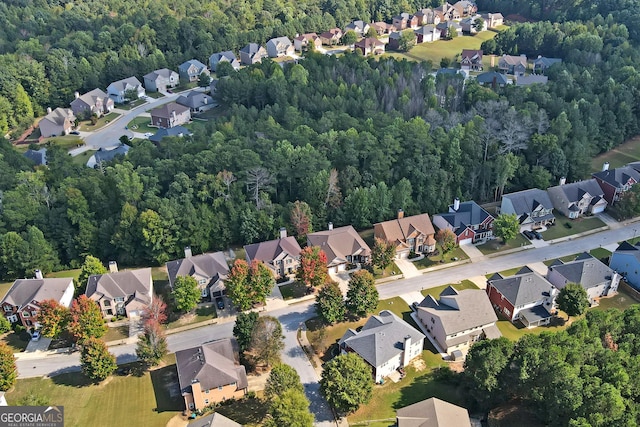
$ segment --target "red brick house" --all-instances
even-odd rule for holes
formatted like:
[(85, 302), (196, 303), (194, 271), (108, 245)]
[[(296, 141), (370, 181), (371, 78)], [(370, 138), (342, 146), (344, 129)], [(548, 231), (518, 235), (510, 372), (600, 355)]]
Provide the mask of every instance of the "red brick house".
[(640, 181), (640, 172), (636, 169), (640, 169), (640, 163), (636, 162), (625, 166), (613, 169), (609, 169), (609, 164), (608, 162), (603, 165), (602, 171), (595, 173), (592, 175), (596, 180), (604, 193), (604, 198), (611, 207), (616, 202), (620, 200), (620, 197), (634, 185)]
[(493, 225), (494, 217), (479, 205), (473, 201), (469, 201), (460, 203), (459, 199), (455, 199), (454, 204), (449, 206), (449, 212), (433, 216), (433, 224), (440, 229), (448, 229), (452, 231), (456, 234), (456, 241), (457, 245), (482, 242), (493, 237)]

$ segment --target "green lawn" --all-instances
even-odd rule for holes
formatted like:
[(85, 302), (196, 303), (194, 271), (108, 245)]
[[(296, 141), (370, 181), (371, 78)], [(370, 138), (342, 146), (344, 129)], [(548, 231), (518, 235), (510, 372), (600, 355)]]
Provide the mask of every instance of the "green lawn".
[(159, 92), (148, 92), (147, 91), (146, 96), (156, 99), (159, 99), (165, 97), (163, 96), (166, 96)]
[(94, 126), (90, 121), (84, 121), (80, 123), (79, 131), (94, 131), (99, 129), (103, 127), (121, 115), (114, 112), (108, 114), (99, 118)]
[(501, 251), (517, 248), (523, 246), (527, 246), (531, 244), (522, 234), (518, 233), (515, 238), (511, 240), (504, 244), (501, 239), (495, 239), (491, 240), (484, 244), (476, 246), (484, 255), (492, 254)]
[[(603, 248), (596, 248), (588, 252), (593, 256), (598, 259), (607, 257), (611, 255), (611, 252)], [(557, 258), (563, 262), (570, 262), (575, 260), (582, 253), (577, 253)], [(545, 265), (549, 266), (554, 263), (558, 259), (553, 259), (545, 260), (544, 263)]]
[(381, 270), (378, 268), (374, 268), (374, 275), (375, 279), (379, 279), (384, 278), (395, 276), (402, 274), (401, 270), (398, 267), (395, 263), (394, 261), (390, 266), (383, 270)]
[(175, 321), (169, 322), (166, 326), (167, 329), (171, 329), (189, 325), (213, 319), (215, 319), (217, 316), (215, 305), (213, 302), (209, 303), (203, 304), (197, 308), (194, 312), (183, 315)]
[(76, 156), (72, 157), (72, 161), (74, 164), (81, 165), (86, 165), (86, 164), (91, 157), (96, 151), (97, 150), (89, 150), (81, 153)]
[(0, 283), (0, 300), (4, 297), (10, 288), (12, 286), (13, 282), (2, 282), (4, 283)]
[(414, 262), (414, 264), (418, 269), (422, 269), (438, 265), (456, 261), (468, 259), (468, 257), (464, 251), (460, 247), (456, 247), (453, 251), (445, 255), (440, 254), (433, 256), (426, 256), (422, 259)]
[(46, 140), (47, 141), (66, 150), (70, 150), (79, 146), (82, 142), (79, 136), (75, 135), (67, 135), (63, 136), (52, 137)]
[(555, 225), (548, 228), (546, 231), (542, 232), (542, 235), (545, 240), (551, 240), (581, 233), (605, 226), (607, 225), (597, 217), (580, 218), (573, 220), (568, 219), (563, 216), (558, 216)]
[(109, 327), (107, 332), (102, 339), (106, 342), (114, 341), (119, 340), (125, 339), (129, 337), (129, 324), (121, 326), (115, 327)]
[(449, 286), (453, 286), (456, 290), (461, 291), (467, 289), (479, 289), (475, 284), (469, 280), (465, 279), (459, 283), (454, 283), (440, 286), (428, 289), (422, 290), (421, 292), (423, 296), (431, 295), (435, 298), (438, 298), (440, 294), (443, 290)]
[[(556, 332), (565, 329), (569, 325), (565, 322), (562, 321), (563, 325), (549, 326), (540, 326), (535, 328), (529, 329), (522, 326), (516, 326), (507, 320), (498, 320), (497, 325), (498, 329), (501, 331), (502, 335), (512, 341), (516, 341), (524, 335), (527, 334), (539, 334), (543, 332)], [(566, 320), (566, 315), (561, 313), (562, 318)]]
[(0, 342), (3, 342), (13, 349), (13, 353), (21, 352), (25, 350), (30, 340), (30, 336), (27, 331), (23, 331), (21, 334), (17, 334), (14, 332), (10, 332), (4, 335), (0, 338)]
[(123, 110), (130, 110), (146, 103), (147, 102), (143, 99), (137, 99), (137, 100), (129, 102), (126, 104), (118, 104), (117, 103), (116, 108)]
[(148, 117), (137, 117), (129, 122), (127, 126), (130, 130), (140, 133), (155, 133), (159, 130), (154, 127), (150, 127), (151, 119)]
[(615, 308), (623, 311), (633, 305), (640, 303), (634, 296), (623, 289), (619, 288), (618, 290), (618, 294), (612, 297), (600, 299), (600, 304), (592, 309), (596, 310), (606, 310), (610, 308)]
[(601, 259), (610, 257), (612, 253), (608, 250), (603, 248), (596, 248), (592, 250), (591, 249), (590, 254), (598, 259)]
[(155, 281), (168, 281), (168, 276), (167, 272), (166, 267), (162, 266), (164, 267), (152, 267), (152, 279)]
[(308, 294), (307, 293), (308, 288), (305, 284), (295, 281), (289, 284), (279, 286), (280, 291), (284, 300), (300, 298)]
[(261, 425), (261, 421), (266, 417), (268, 410), (268, 401), (257, 398), (248, 398), (241, 401), (235, 401), (225, 404), (215, 410), (225, 416), (246, 427)]
[(69, 277), (74, 279), (74, 281), (77, 281), (81, 271), (81, 269), (73, 269), (69, 270), (62, 270), (57, 272), (53, 272), (46, 274), (46, 277), (55, 278), (65, 278)]
[(611, 169), (619, 167), (631, 162), (640, 160), (640, 137), (635, 137), (625, 142), (612, 150), (611, 150), (596, 157), (592, 160), (591, 165), (593, 171), (600, 171), (604, 162), (609, 162)]

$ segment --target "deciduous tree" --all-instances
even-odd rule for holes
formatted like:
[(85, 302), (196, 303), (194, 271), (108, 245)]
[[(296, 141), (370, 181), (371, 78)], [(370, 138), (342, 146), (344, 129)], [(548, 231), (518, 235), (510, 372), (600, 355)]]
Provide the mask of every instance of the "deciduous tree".
[(80, 273), (76, 282), (75, 295), (78, 296), (84, 294), (85, 292), (88, 279), (91, 275), (105, 274), (108, 271), (99, 259), (91, 255), (87, 255), (81, 268)]
[(43, 336), (50, 338), (57, 338), (62, 332), (66, 330), (70, 315), (69, 310), (57, 302), (56, 300), (50, 299), (41, 302), (37, 317), (37, 321), (40, 325), (40, 330)]
[(383, 270), (390, 266), (392, 264), (396, 254), (394, 244), (383, 239), (375, 237), (374, 244), (371, 251), (371, 257), (373, 265)]
[(514, 214), (501, 214), (493, 221), (493, 233), (498, 237), (505, 243), (514, 238), (518, 234), (520, 225), (517, 216)]
[(241, 311), (248, 310), (255, 303), (265, 303), (266, 299), (275, 284), (275, 278), (269, 269), (263, 262), (255, 260), (249, 266), (244, 260), (238, 259), (235, 262), (225, 282), (227, 293), (233, 304)]
[(89, 338), (84, 344), (82, 348), (80, 361), (83, 374), (92, 380), (98, 382), (104, 380), (116, 370), (117, 366), (115, 356), (108, 351), (107, 347), (103, 341), (96, 338)]
[(296, 390), (300, 392), (305, 392), (299, 376), (295, 369), (288, 365), (280, 363), (275, 365), (272, 369), (267, 380), (264, 391), (264, 397), (270, 400), (277, 396), (281, 395), (288, 390)]
[(136, 354), (139, 360), (148, 366), (152, 366), (157, 365), (160, 360), (168, 353), (168, 348), (165, 334), (162, 328), (155, 320), (151, 320), (144, 323), (143, 333), (139, 335), (136, 351)]
[(352, 45), (356, 42), (358, 38), (357, 34), (353, 31), (349, 30), (350, 31), (346, 31), (341, 40), (342, 44), (348, 46)]
[(349, 413), (358, 409), (360, 405), (368, 403), (372, 396), (372, 384), (371, 369), (361, 357), (355, 353), (349, 353), (337, 357), (327, 363), (325, 368), (322, 373), (322, 377), (320, 382), (321, 388), (328, 402), (341, 413)]
[(247, 351), (255, 364), (263, 364), (268, 367), (276, 363), (280, 360), (280, 352), (284, 347), (284, 337), (282, 333), (282, 328), (280, 322), (275, 317), (267, 316), (259, 317), (252, 332), (250, 345)]
[(107, 327), (104, 323), (100, 309), (96, 303), (85, 295), (82, 295), (72, 302), (69, 315), (70, 319), (68, 327), (68, 331), (76, 342), (82, 345), (91, 338), (101, 338), (107, 331)]
[(280, 394), (275, 396), (270, 404), (269, 411), (270, 418), (265, 421), (265, 427), (279, 427), (283, 426), (294, 427), (309, 427), (313, 426), (314, 416), (309, 410), (309, 402), (303, 391), (295, 389), (289, 389)]
[(556, 303), (561, 310), (567, 313), (568, 317), (574, 316), (578, 316), (584, 313), (589, 306), (589, 301), (587, 293), (581, 285), (576, 283), (568, 283), (565, 287), (561, 289), (556, 299)]
[(242, 353), (250, 347), (252, 332), (254, 329), (259, 317), (257, 312), (242, 312), (238, 314), (233, 330), (233, 335), (236, 339), (238, 343), (240, 353)]
[(484, 30), (485, 26), (485, 22), (483, 18), (479, 17), (474, 20), (472, 25), (476, 32), (480, 32)]
[(196, 307), (201, 298), (201, 292), (195, 279), (190, 276), (177, 276), (173, 285), (173, 295), (176, 308), (181, 311), (188, 312)]
[(0, 342), (0, 391), (6, 391), (14, 386), (17, 378), (17, 368), (13, 351), (10, 347), (3, 342)]
[(7, 332), (11, 330), (11, 324), (8, 319), (4, 316), (0, 316), (0, 334), (2, 334)]
[(312, 216), (311, 209), (306, 202), (295, 201), (290, 212), (290, 220), (293, 228), (299, 241), (306, 240), (306, 235), (312, 231)]
[(314, 288), (324, 285), (328, 279), (327, 260), (325, 252), (316, 246), (309, 246), (301, 250), (300, 257), (300, 264), (296, 274), (296, 278), (309, 287)]
[(166, 312), (167, 308), (167, 305), (161, 295), (154, 294), (152, 300), (151, 304), (144, 309), (142, 316), (145, 322), (155, 322), (160, 325), (167, 321), (167, 316)]
[(352, 315), (359, 318), (367, 315), (375, 310), (378, 304), (379, 295), (375, 285), (375, 281), (373, 275), (369, 272), (365, 270), (359, 270), (352, 274), (347, 294), (346, 305), (347, 311)]
[(344, 320), (346, 312), (345, 304), (341, 289), (336, 282), (331, 281), (323, 286), (316, 298), (316, 309), (318, 314), (326, 323), (331, 324)]
[(466, 358), (464, 375), (469, 381), (471, 392), (475, 399), (480, 403), (483, 408), (490, 407), (494, 402), (497, 396), (501, 391), (501, 384), (500, 380), (502, 371), (507, 366), (513, 351), (513, 343), (503, 337), (491, 340), (485, 340), (475, 343), (471, 348)]
[(415, 46), (416, 41), (416, 37), (415, 33), (413, 29), (404, 29), (401, 33), (399, 40), (399, 50), (405, 52), (409, 51), (413, 47)]
[(443, 255), (447, 254), (453, 250), (456, 246), (456, 236), (450, 229), (442, 228), (436, 233), (435, 238), (441, 249)]

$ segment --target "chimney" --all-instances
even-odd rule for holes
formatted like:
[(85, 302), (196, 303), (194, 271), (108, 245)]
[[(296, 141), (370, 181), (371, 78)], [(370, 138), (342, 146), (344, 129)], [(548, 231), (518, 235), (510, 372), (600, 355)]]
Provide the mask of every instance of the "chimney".
[(602, 171), (606, 171), (608, 170), (610, 165), (609, 162), (606, 162), (603, 164)]
[(281, 227), (279, 231), (280, 239), (283, 239), (287, 237), (287, 229), (285, 227)]
[(561, 186), (566, 184), (566, 177), (561, 177), (559, 181), (559, 185)]
[(116, 261), (110, 261), (109, 264), (109, 272), (112, 273), (116, 273), (118, 272), (118, 268), (117, 263)]
[(79, 92), (75, 91), (77, 92), (74, 92), (74, 95), (75, 99), (78, 99), (80, 96)]
[(398, 209), (397, 214), (397, 219), (401, 219), (404, 218), (404, 213), (403, 209)]
[(491, 61), (490, 62), (490, 66), (493, 68), (495, 65), (495, 55), (491, 55), (490, 57)]
[(453, 205), (453, 210), (457, 212), (459, 208), (460, 204), (460, 202), (459, 198), (456, 197), (454, 200)]
[(51, 114), (52, 112), (52, 111), (51, 107), (47, 107), (47, 114)]
[(38, 279), (43, 279), (43, 275), (41, 270), (37, 269), (35, 271), (35, 278)]
[(404, 338), (403, 353), (403, 357), (402, 366), (404, 367), (408, 366), (409, 363), (411, 359), (411, 355), (410, 351), (411, 345), (411, 336), (407, 334)]
[(184, 254), (185, 258), (189, 258), (192, 257), (192, 251), (189, 245), (184, 248)]
[(328, 230), (333, 230), (333, 224), (334, 223), (330, 222), (328, 224)]

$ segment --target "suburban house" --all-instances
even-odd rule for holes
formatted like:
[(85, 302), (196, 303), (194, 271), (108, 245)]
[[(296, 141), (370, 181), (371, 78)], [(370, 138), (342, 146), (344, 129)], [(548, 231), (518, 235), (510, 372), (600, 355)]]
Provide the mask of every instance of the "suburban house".
[(169, 285), (173, 289), (176, 278), (182, 276), (189, 276), (195, 279), (201, 292), (202, 298), (221, 296), (225, 290), (224, 281), (229, 273), (229, 268), (225, 256), (222, 252), (205, 253), (193, 256), (190, 246), (184, 249), (185, 258), (171, 261), (165, 263), (169, 279)]
[(552, 212), (553, 205), (546, 191), (535, 188), (513, 193), (503, 195), (500, 210), (500, 214), (514, 214), (517, 216), (522, 229), (537, 229), (555, 223), (555, 217)]
[(110, 273), (92, 275), (88, 278), (85, 295), (99, 305), (104, 318), (109, 318), (116, 316), (139, 317), (147, 307), (151, 304), (153, 296), (153, 284), (151, 272), (151, 268), (136, 269), (119, 272), (116, 262), (110, 261), (109, 266)]
[(54, 300), (63, 306), (68, 308), (72, 302), (75, 290), (72, 278), (43, 278), (41, 271), (36, 269), (35, 275), (36, 277), (32, 279), (17, 279), (0, 302), (4, 315), (10, 323), (19, 323), (28, 328), (37, 326), (36, 318), (42, 302), (46, 300)]
[(150, 111), (151, 119), (151, 126), (155, 126), (161, 128), (170, 128), (187, 123), (191, 120), (190, 108), (171, 101), (170, 103), (164, 104), (159, 107), (155, 108)]
[(107, 95), (116, 103), (122, 104), (129, 100), (128, 96), (128, 92), (135, 92), (137, 97), (139, 98), (145, 95), (145, 90), (141, 82), (134, 76), (111, 83), (107, 88)]
[(338, 44), (343, 36), (343, 31), (339, 28), (333, 28), (329, 30), (321, 33), (320, 37), (322, 44), (332, 46)]
[(433, 397), (432, 398), (424, 400), (397, 410), (396, 427), (472, 427), (467, 409)]
[(476, 76), (476, 80), (480, 85), (485, 86), (489, 86), (494, 89), (499, 87), (503, 87), (508, 84), (508, 80), (505, 75), (494, 71), (482, 73)]
[(304, 49), (308, 49), (310, 44), (314, 45), (314, 49), (320, 48), (322, 45), (322, 41), (320, 37), (315, 33), (305, 33), (307, 34), (302, 34), (294, 38), (294, 46), (295, 50), (302, 52)]
[(120, 144), (115, 147), (111, 147), (107, 148), (101, 147), (90, 157), (86, 164), (87, 167), (94, 168), (100, 168), (103, 164), (112, 160), (117, 156), (126, 156), (130, 148), (128, 145)]
[(452, 5), (458, 12), (461, 17), (465, 17), (470, 15), (474, 15), (477, 11), (477, 7), (475, 3), (468, 0), (461, 0)]
[(503, 25), (504, 19), (502, 14), (500, 13), (486, 13), (481, 15), (485, 22), (487, 29), (491, 29)]
[(469, 71), (469, 70), (480, 71), (483, 69), (482, 61), (483, 57), (483, 50), (477, 50), (463, 49), (460, 58), (461, 69)]
[(252, 65), (261, 62), (263, 58), (269, 57), (265, 48), (258, 44), (254, 43), (250, 43), (245, 46), (239, 51), (240, 59), (240, 63), (243, 65)]
[(415, 30), (416, 38), (416, 43), (420, 44), (421, 43), (432, 42), (436, 41), (440, 39), (441, 33), (434, 25), (426, 25)]
[(370, 25), (361, 20), (355, 20), (348, 24), (345, 28), (345, 33), (348, 31), (354, 31), (357, 35), (361, 37), (365, 35), (368, 31), (370, 27)]
[[(478, 31), (475, 24), (477, 17), (468, 17), (463, 19), (459, 22), (459, 23), (462, 29), (463, 34), (476, 34)], [(487, 30), (486, 26), (483, 26), (481, 30), (479, 31), (483, 31)]]
[(383, 310), (379, 314), (370, 317), (360, 331), (349, 328), (338, 342), (342, 355), (353, 351), (371, 366), (376, 383), (378, 383), (398, 369), (408, 366), (411, 360), (421, 355), (424, 347), (424, 335), (420, 332), (388, 310)]
[(406, 217), (404, 215), (404, 210), (398, 210), (397, 218), (392, 220), (374, 224), (374, 236), (394, 244), (397, 258), (407, 258), (411, 252), (418, 254), (434, 252), (436, 243), (434, 236), (435, 230), (427, 213)]
[(609, 266), (623, 277), (628, 284), (640, 292), (640, 243), (633, 245), (626, 241), (621, 243), (611, 256)]
[(143, 76), (144, 85), (147, 91), (152, 92), (166, 92), (168, 89), (173, 88), (179, 85), (179, 74), (171, 69), (163, 68), (151, 72)]
[(597, 181), (604, 193), (604, 197), (610, 206), (614, 206), (615, 202), (620, 201), (620, 197), (634, 185), (640, 181), (640, 172), (633, 167), (629, 165), (613, 169), (609, 169), (609, 164), (608, 162), (603, 165), (602, 171), (592, 174), (592, 175)]
[(354, 45), (355, 50), (360, 50), (364, 56), (372, 54), (377, 55), (385, 53), (385, 43), (375, 38), (368, 37), (356, 42)]
[(392, 18), (392, 25), (397, 31), (401, 31), (408, 28), (413, 28), (413, 29), (417, 28), (420, 24), (420, 18), (416, 15), (411, 15), (408, 13), (404, 12)]
[(181, 126), (175, 126), (168, 129), (163, 128), (158, 130), (155, 134), (149, 137), (150, 141), (156, 144), (160, 143), (161, 140), (166, 137), (176, 137), (191, 136), (192, 134), (188, 129)]
[(192, 113), (197, 113), (206, 111), (218, 105), (214, 101), (212, 97), (202, 92), (193, 90), (189, 92), (185, 95), (181, 95), (176, 99), (176, 103), (189, 108)]
[(512, 276), (505, 277), (496, 272), (487, 282), (486, 293), (496, 310), (513, 322), (519, 321), (529, 328), (548, 324), (552, 317), (554, 301), (557, 291), (551, 283), (538, 273), (525, 266)]
[(555, 64), (562, 63), (562, 59), (558, 58), (550, 58), (539, 56), (533, 62), (533, 72), (536, 74), (544, 74), (548, 68)]
[(38, 122), (38, 126), (40, 130), (41, 136), (45, 138), (55, 136), (61, 136), (69, 133), (73, 128), (75, 120), (75, 115), (71, 109), (63, 108), (59, 107), (52, 111), (48, 108), (48, 114)]
[(569, 283), (576, 283), (581, 285), (587, 293), (590, 305), (594, 306), (599, 304), (599, 298), (616, 295), (621, 276), (615, 271), (590, 254), (585, 252), (577, 257), (575, 261), (567, 262), (557, 261), (549, 267), (547, 278), (557, 289), (561, 290)]
[(240, 63), (237, 58), (235, 54), (231, 51), (223, 51), (225, 52), (220, 52), (212, 54), (209, 58), (209, 62), (210, 70), (214, 72), (216, 71), (217, 64), (221, 62), (229, 62), (234, 70), (238, 70), (240, 67)]
[(440, 21), (440, 16), (432, 9), (428, 8), (424, 8), (417, 11), (415, 15), (418, 17), (418, 25), (437, 25)]
[(462, 28), (458, 21), (445, 20), (436, 25), (436, 27), (441, 33), (441, 38), (447, 40), (450, 38), (449, 35), (452, 27), (458, 36), (462, 35)]
[(278, 239), (247, 245), (244, 246), (247, 262), (250, 263), (254, 260), (261, 261), (273, 271), (275, 277), (279, 278), (294, 274), (299, 266), (301, 248), (294, 236), (287, 236), (287, 230), (283, 228), (280, 231), (280, 238)]
[(287, 37), (277, 37), (269, 40), (266, 44), (266, 49), (269, 57), (274, 58), (284, 56), (289, 56), (293, 55), (295, 51), (294, 47), (291, 42)]
[(386, 35), (384, 34), (388, 34), (391, 32), (395, 29), (393, 25), (380, 21), (379, 22), (375, 22), (371, 24), (371, 26), (376, 32), (379, 36)]
[(440, 229), (448, 229), (455, 233), (456, 237), (456, 242), (458, 245), (483, 242), (487, 240), (493, 238), (493, 225), (494, 217), (474, 201), (461, 202), (456, 198), (452, 206), (450, 204), (448, 213), (438, 214), (433, 216), (433, 224)]
[(71, 109), (76, 116), (81, 116), (84, 112), (88, 117), (94, 114), (99, 117), (112, 111), (114, 107), (114, 101), (105, 92), (98, 88), (81, 95), (77, 92), (74, 93), (75, 99), (70, 104)]
[(499, 71), (506, 74), (517, 75), (524, 75), (527, 69), (527, 59), (526, 55), (514, 56), (504, 54), (499, 60), (498, 65)]
[(311, 233), (307, 235), (307, 246), (319, 246), (325, 253), (327, 257), (328, 269), (330, 273), (334, 273), (346, 270), (348, 264), (368, 264), (370, 261), (371, 251), (369, 247), (351, 225), (340, 227), (334, 229), (332, 223), (329, 223), (328, 230)]
[(607, 206), (607, 202), (604, 198), (604, 192), (600, 186), (594, 178), (573, 183), (566, 184), (564, 178), (561, 178), (560, 185), (548, 188), (547, 191), (555, 209), (559, 211), (568, 218), (575, 219), (586, 214), (594, 214), (603, 212)]
[(435, 341), (443, 352), (450, 354), (456, 358), (462, 357), (473, 343), (484, 338), (497, 338), (502, 335), (496, 325), (497, 317), (485, 292), (480, 289), (469, 289), (458, 291), (451, 286), (449, 286), (442, 291), (437, 300), (430, 294), (414, 307), (424, 331)]
[(547, 84), (548, 80), (548, 77), (544, 75), (530, 74), (532, 75), (524, 75), (516, 76), (515, 80), (516, 82), (516, 86), (527, 86), (535, 84)]
[(400, 40), (402, 36), (401, 32), (395, 31), (394, 31), (389, 34), (387, 47), (392, 50), (400, 50)]
[(206, 416), (195, 421), (189, 423), (187, 427), (242, 427), (242, 425), (228, 418), (217, 412), (215, 412), (210, 415)]
[(231, 399), (241, 398), (246, 395), (248, 384), (245, 368), (237, 362), (239, 358), (236, 341), (230, 337), (206, 343), (200, 346), (175, 352), (176, 364), (181, 394), (184, 399), (186, 410), (199, 410), (209, 405)]
[(48, 150), (45, 148), (40, 148), (39, 150), (35, 150), (29, 149), (25, 151), (24, 156), (30, 160), (35, 163), (36, 166), (43, 166), (47, 164), (46, 151)]
[(450, 3), (446, 2), (439, 7), (435, 8), (435, 12), (438, 13), (441, 18), (441, 21), (459, 20), (461, 17), (461, 8), (454, 8)]
[(201, 74), (203, 73), (210, 76), (210, 71), (208, 70), (206, 65), (196, 59), (191, 59), (181, 64), (178, 69), (180, 78), (181, 78), (189, 82), (197, 82)]

